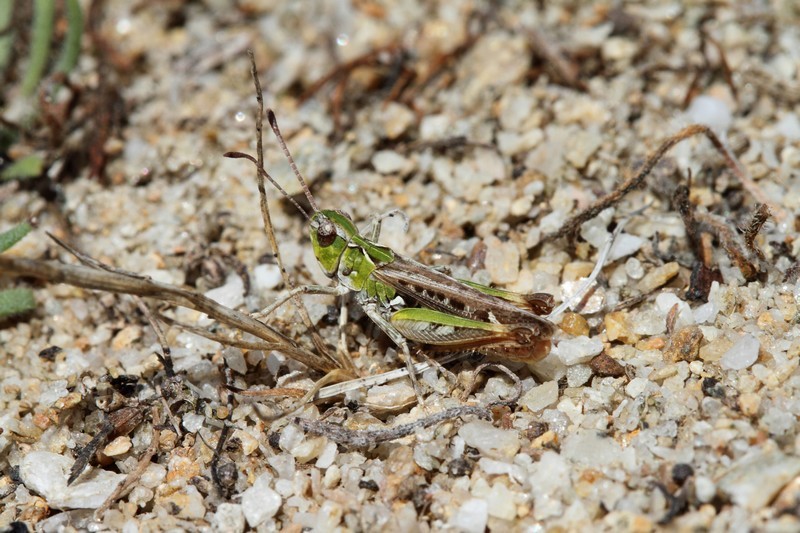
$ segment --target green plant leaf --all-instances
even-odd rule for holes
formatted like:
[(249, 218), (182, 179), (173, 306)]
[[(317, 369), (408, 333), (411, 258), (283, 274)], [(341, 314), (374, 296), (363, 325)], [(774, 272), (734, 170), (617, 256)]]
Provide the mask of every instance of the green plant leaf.
[(27, 312), (35, 308), (36, 304), (32, 290), (27, 288), (13, 288), (0, 291), (0, 318), (3, 318)]
[(28, 234), (32, 228), (30, 224), (26, 222), (24, 222), (0, 234), (0, 252), (7, 250)]
[(27, 96), (33, 95), (41, 79), (47, 64), (54, 25), (55, 2), (51, 0), (35, 0), (34, 7), (33, 23), (30, 58), (22, 85), (22, 93)]
[(29, 155), (15, 161), (0, 172), (0, 181), (5, 181), (13, 179), (24, 179), (37, 177), (42, 174), (44, 164), (42, 158), (37, 155)]
[(66, 16), (68, 24), (67, 31), (64, 41), (60, 58), (55, 71), (66, 73), (73, 69), (77, 63), (80, 52), (81, 38), (83, 32), (84, 22), (80, 5), (78, 0), (66, 0)]
[(12, 18), (14, 2), (11, 0), (0, 1), (0, 31), (4, 32), (0, 40), (0, 73), (6, 68), (10, 59), (13, 45), (13, 30), (10, 26)]

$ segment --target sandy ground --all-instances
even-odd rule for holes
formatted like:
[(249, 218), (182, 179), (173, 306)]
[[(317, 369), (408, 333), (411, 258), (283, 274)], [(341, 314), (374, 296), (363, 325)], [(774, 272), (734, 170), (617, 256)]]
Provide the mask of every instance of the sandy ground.
[[(298, 400), (224, 394), (225, 368), (234, 387), (250, 390), (286, 389), (300, 395), (322, 377), (325, 363), (293, 303), (264, 320), (316, 359), (313, 371), (285, 352), (227, 346), (167, 323), (176, 320), (231, 339), (247, 340), (198, 312), (147, 301), (160, 314), (177, 377), (164, 374), (158, 339), (136, 299), (0, 273), (1, 286), (34, 286), (38, 307), (33, 313), (6, 321), (0, 330), (0, 527), (19, 521), (41, 530), (276, 530), (354, 531), (733, 530), (796, 531), (800, 526), (800, 400), (796, 214), (800, 205), (800, 12), (793, 1), (716, 3), (646, 2), (284, 2), (144, 2), (109, 1), (99, 13), (71, 82), (81, 98), (54, 123), (39, 118), (9, 154), (42, 153), (50, 177), (0, 184), (0, 231), (33, 217), (39, 226), (4, 256), (76, 263), (45, 234), (51, 232), (108, 265), (192, 290), (247, 314), (266, 306), (286, 290), (263, 229), (253, 166), (222, 156), (233, 149), (254, 154), (256, 102), (246, 49), (253, 48), (269, 107), (273, 107), (290, 148), (320, 207), (346, 210), (363, 229), (374, 216), (399, 208), (406, 215), (384, 219), (380, 243), (430, 266), (446, 266), (454, 276), (522, 293), (547, 292), (560, 304), (588, 277), (614, 228), (626, 221), (591, 292), (558, 319), (551, 355), (537, 364), (507, 363), (511, 375), (469, 356), (418, 376), (426, 407), (419, 406), (407, 378), (305, 405), (291, 417), (272, 421), (267, 415)], [(309, 294), (302, 299), (323, 343), (332, 354), (338, 345), (351, 356), (353, 375), (374, 375), (402, 366), (395, 346), (375, 328), (352, 298), (343, 302), (348, 324), (340, 327), (340, 299)], [(731, 154), (728, 163), (702, 134), (673, 147), (642, 185), (574, 231), (571, 238), (545, 239), (577, 213), (636, 173), (648, 155), (672, 135), (694, 122), (707, 124)], [(285, 268), (296, 284), (330, 284), (315, 261), (303, 215), (270, 187), (272, 219)], [(273, 135), (265, 131), (265, 167), (304, 207), (308, 205)], [(22, 115), (13, 83), (3, 88), (8, 121)], [(412, 435), (378, 443), (380, 431), (414, 423)], [(90, 465), (71, 485), (66, 478), (80, 456)], [(772, 213), (762, 228), (752, 221), (760, 203)], [(343, 435), (365, 439), (365, 446), (334, 442)]]

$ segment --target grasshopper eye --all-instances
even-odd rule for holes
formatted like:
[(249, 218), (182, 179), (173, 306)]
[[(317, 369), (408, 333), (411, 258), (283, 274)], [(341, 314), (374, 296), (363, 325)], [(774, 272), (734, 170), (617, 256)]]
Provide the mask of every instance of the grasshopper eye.
[(337, 235), (335, 226), (329, 219), (323, 219), (316, 230), (318, 245), (324, 248), (333, 244)]

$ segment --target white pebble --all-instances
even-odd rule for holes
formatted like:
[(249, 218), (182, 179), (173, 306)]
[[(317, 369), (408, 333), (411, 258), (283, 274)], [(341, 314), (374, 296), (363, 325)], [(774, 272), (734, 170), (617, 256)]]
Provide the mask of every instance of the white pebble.
[(317, 437), (305, 440), (298, 445), (292, 448), (291, 453), (299, 463), (306, 463), (318, 457), (322, 453), (325, 448), (327, 439), (323, 437)]
[(613, 262), (624, 257), (629, 256), (635, 253), (647, 242), (641, 237), (625, 233), (621, 233), (615, 240), (609, 252), (607, 263)]
[(575, 433), (571, 434), (564, 439), (561, 450), (562, 456), (568, 461), (600, 469), (607, 468), (622, 459), (622, 447), (613, 439), (593, 430), (580, 430)]
[(686, 112), (687, 119), (691, 123), (698, 123), (707, 125), (719, 135), (725, 135), (732, 122), (732, 116), (731, 111), (727, 104), (721, 100), (712, 96), (702, 95), (695, 98), (691, 103)]
[(407, 171), (410, 165), (410, 161), (400, 154), (391, 150), (383, 150), (376, 152), (372, 159), (372, 163), (376, 171), (382, 174), (392, 174)]
[(584, 364), (590, 362), (592, 358), (602, 352), (603, 345), (599, 338), (591, 338), (583, 336), (562, 340), (552, 349), (566, 366), (570, 366), (578, 364)]
[(331, 500), (326, 500), (322, 505), (318, 511), (315, 524), (313, 530), (321, 533), (334, 532), (341, 521), (344, 513), (342, 506), (338, 503)]
[(757, 360), (760, 344), (757, 338), (750, 334), (743, 334), (721, 358), (721, 365), (724, 369), (737, 370), (748, 368)]
[(191, 433), (195, 433), (201, 429), (203, 425), (205, 420), (205, 416), (201, 414), (187, 413), (182, 418), (181, 424), (187, 432)]
[(754, 452), (738, 460), (718, 482), (719, 489), (729, 497), (734, 503), (752, 511), (764, 508), (785, 485), (800, 473), (800, 458), (789, 456), (775, 450)]
[(534, 413), (539, 411), (556, 403), (558, 399), (558, 384), (556, 380), (552, 380), (535, 387), (526, 392), (520, 399), (519, 403)]
[(649, 379), (638, 377), (631, 380), (625, 388), (625, 391), (628, 396), (635, 398), (644, 393), (649, 383), (651, 383)]
[(367, 393), (366, 402), (370, 405), (378, 406), (386, 408), (396, 408), (406, 404), (414, 399), (416, 395), (412, 386), (407, 381), (398, 381), (390, 384), (371, 387)]
[(279, 446), (285, 451), (290, 451), (304, 440), (305, 434), (295, 425), (291, 424), (286, 426), (281, 433), (279, 440)]
[(512, 457), (519, 449), (520, 445), (519, 438), (516, 432), (504, 430), (495, 427), (489, 422), (480, 420), (478, 421), (470, 422), (461, 427), (458, 433), (464, 440), (466, 444), (477, 449), (483, 454), (493, 457)]
[(464, 502), (450, 519), (450, 525), (456, 530), (465, 533), (482, 533), (485, 531), (488, 518), (488, 501), (473, 498)]
[(93, 472), (91, 478), (84, 475), (71, 485), (67, 487), (67, 478), (74, 461), (68, 457), (45, 451), (34, 451), (24, 456), (19, 469), (20, 477), (27, 488), (41, 495), (47, 502), (50, 507), (61, 509), (91, 509), (99, 507), (111, 494), (120, 482), (125, 478), (125, 474), (118, 474), (99, 469)]
[(776, 132), (784, 137), (789, 141), (796, 141), (800, 140), (800, 119), (796, 113), (788, 113), (779, 120), (775, 127)]
[(227, 502), (219, 504), (212, 520), (212, 526), (214, 530), (235, 533), (244, 531), (245, 527), (245, 517), (241, 505)]
[(716, 494), (716, 486), (713, 481), (708, 476), (698, 475), (695, 480), (695, 492), (697, 497), (700, 502), (705, 503), (710, 502)]
[(330, 467), (335, 459), (338, 453), (338, 448), (335, 442), (331, 441), (328, 441), (324, 449), (319, 455), (315, 464), (316, 467), (322, 469), (326, 469)]
[(236, 308), (240, 306), (244, 303), (244, 296), (243, 291), (244, 287), (242, 279), (238, 275), (230, 274), (223, 285), (206, 292), (205, 296), (213, 300), (222, 305), (232, 308)]
[(282, 504), (282, 500), (279, 494), (271, 488), (272, 478), (271, 474), (265, 473), (258, 477), (252, 486), (243, 493), (241, 499), (241, 507), (245, 518), (249, 526), (254, 528), (275, 515)]
[(515, 243), (509, 242), (503, 242), (495, 237), (488, 237), (485, 241), (487, 248), (485, 258), (485, 267), (491, 276), (492, 282), (498, 284), (506, 284), (515, 282), (519, 276), (520, 255), (519, 249)]
[(591, 377), (593, 373), (592, 369), (588, 365), (582, 364), (567, 367), (567, 381), (569, 387), (579, 387), (585, 384)]
[(282, 278), (279, 267), (274, 264), (261, 264), (252, 269), (252, 274), (253, 284), (256, 291), (259, 292), (275, 289), (282, 282)]
[(229, 347), (223, 350), (223, 356), (227, 366), (236, 372), (243, 375), (247, 373), (248, 367), (242, 350), (234, 347)]
[(644, 269), (641, 263), (641, 261), (634, 257), (627, 258), (625, 265), (625, 271), (628, 276), (632, 279), (637, 280), (641, 279), (644, 275)]
[(506, 475), (515, 480), (521, 480), (523, 475), (523, 470), (520, 466), (503, 461), (500, 461), (484, 457), (482, 457), (478, 462), (481, 471), (489, 475)]
[(68, 382), (65, 380), (57, 380), (48, 383), (47, 385), (42, 391), (39, 397), (39, 402), (42, 407), (49, 407), (57, 400), (66, 396), (69, 392), (66, 387)]
[(420, 124), (420, 136), (421, 140), (440, 140), (448, 136), (448, 132), (451, 126), (451, 123), (449, 117), (443, 114), (438, 115), (428, 115), (423, 118)]
[(487, 495), (488, 513), (492, 516), (504, 520), (512, 520), (517, 517), (516, 506), (513, 494), (503, 482), (496, 481)]

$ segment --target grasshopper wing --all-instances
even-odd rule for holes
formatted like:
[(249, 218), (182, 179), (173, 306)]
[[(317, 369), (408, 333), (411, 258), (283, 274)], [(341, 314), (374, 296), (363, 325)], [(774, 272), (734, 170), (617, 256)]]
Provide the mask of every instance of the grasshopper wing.
[(478, 321), (464, 318), (436, 310), (420, 308), (408, 308), (395, 312), (390, 318), (391, 324), (406, 338), (424, 345), (434, 351), (463, 351), (472, 350), (502, 359), (524, 362), (534, 362), (542, 359), (550, 352), (551, 344), (549, 336), (542, 335), (537, 324), (504, 324)]

